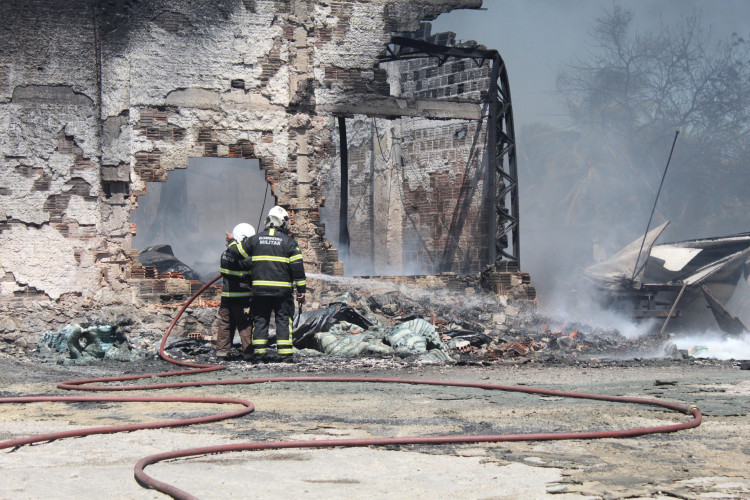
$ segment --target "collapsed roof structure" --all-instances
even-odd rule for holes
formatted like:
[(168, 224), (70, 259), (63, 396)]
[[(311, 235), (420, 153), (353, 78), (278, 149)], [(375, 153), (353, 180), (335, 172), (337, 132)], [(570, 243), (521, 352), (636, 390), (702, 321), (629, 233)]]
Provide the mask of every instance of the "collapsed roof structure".
[(606, 260), (585, 268), (582, 273), (597, 288), (604, 306), (610, 309), (627, 313), (637, 320), (650, 320), (663, 333), (668, 325), (673, 329), (698, 332), (719, 329), (728, 334), (737, 335), (748, 330), (741, 320), (725, 307), (741, 280), (750, 277), (750, 233), (658, 244), (656, 242), (668, 225), (666, 221)]

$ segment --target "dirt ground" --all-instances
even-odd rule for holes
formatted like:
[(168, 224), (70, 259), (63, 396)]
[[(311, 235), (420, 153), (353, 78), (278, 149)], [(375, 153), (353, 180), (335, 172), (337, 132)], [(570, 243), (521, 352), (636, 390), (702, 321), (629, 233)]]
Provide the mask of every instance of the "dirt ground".
[[(254, 366), (243, 362), (230, 362), (227, 370), (204, 375), (205, 379), (238, 379), (294, 375), (393, 377), (477, 382), (661, 399), (699, 407), (705, 419), (697, 429), (634, 438), (454, 445), (432, 445), (236, 452), (160, 463), (146, 468), (148, 474), (201, 498), (369, 498), (566, 499), (643, 498), (731, 499), (750, 498), (750, 373), (734, 362), (658, 361), (547, 363), (495, 363), (483, 365), (410, 365), (399, 360), (373, 359), (334, 362), (304, 358), (301, 363)], [(10, 499), (63, 498), (106, 498), (131, 499), (166, 498), (162, 493), (142, 488), (133, 478), (133, 467), (141, 457), (165, 451), (238, 442), (464, 434), (494, 434), (626, 429), (686, 422), (691, 417), (661, 408), (478, 389), (395, 384), (274, 382), (270, 383), (199, 387), (131, 393), (126, 395), (219, 395), (250, 399), (257, 409), (243, 418), (182, 428), (141, 431), (67, 439), (0, 452), (0, 497)], [(0, 441), (59, 430), (193, 416), (207, 412), (205, 405), (150, 403), (39, 403), (3, 405), (0, 409)], [(1, 396), (79, 394), (55, 388), (57, 382), (68, 379), (175, 370), (175, 366), (161, 360), (66, 367), (37, 359), (2, 356), (0, 360)]]

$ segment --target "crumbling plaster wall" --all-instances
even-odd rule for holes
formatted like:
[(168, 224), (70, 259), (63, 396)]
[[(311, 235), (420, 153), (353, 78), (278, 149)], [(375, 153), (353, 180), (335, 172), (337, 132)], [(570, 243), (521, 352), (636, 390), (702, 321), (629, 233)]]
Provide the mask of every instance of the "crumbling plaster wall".
[(0, 297), (24, 296), (56, 299), (67, 293), (93, 296), (99, 286), (101, 273), (95, 264), (97, 251), (105, 245), (103, 234), (110, 231), (102, 219), (103, 210), (99, 206), (100, 187), (98, 166), (99, 138), (96, 117), (97, 100), (95, 35), (91, 27), (91, 14), (85, 3), (73, 3), (62, 13), (36, 2), (2, 2), (0, 9), (0, 105), (0, 147), (2, 151), (0, 181)]
[(335, 153), (329, 142), (336, 119), (316, 112), (317, 105), (343, 104), (375, 83), (377, 58), (393, 31), (416, 31), (419, 22), (456, 8), (478, 8), (482, 0), (360, 0), (356, 1), (226, 0), (211, 2), (174, 0), (99, 2), (84, 0), (23, 0), (0, 3), (0, 280), (0, 302), (13, 304), (69, 298), (102, 304), (126, 303), (137, 300), (137, 289), (130, 275), (135, 253), (130, 247), (132, 231), (128, 216), (149, 181), (164, 181), (173, 168), (186, 168), (188, 157), (208, 156), (258, 158), (278, 203), (294, 212), (296, 232), (311, 271), (335, 272), (336, 254), (325, 240), (317, 209), (322, 201), (318, 170)]

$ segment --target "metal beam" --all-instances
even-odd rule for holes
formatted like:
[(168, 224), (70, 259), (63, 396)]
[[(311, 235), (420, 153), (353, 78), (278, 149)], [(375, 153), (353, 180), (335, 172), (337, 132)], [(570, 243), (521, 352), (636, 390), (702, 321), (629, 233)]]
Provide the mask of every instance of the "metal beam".
[(338, 119), (340, 146), (340, 174), (341, 180), (339, 231), (339, 247), (344, 253), (344, 257), (348, 257), (350, 240), (348, 229), (348, 150), (345, 118), (341, 116)]
[(404, 117), (419, 117), (431, 119), (455, 119), (482, 120), (482, 114), (481, 105), (477, 103), (468, 103), (464, 101), (410, 99), (390, 97), (374, 97), (368, 93), (358, 95), (348, 95), (345, 103), (322, 104), (317, 106), (320, 111), (337, 116), (344, 116), (365, 115), (371, 117), (390, 119), (396, 119)]

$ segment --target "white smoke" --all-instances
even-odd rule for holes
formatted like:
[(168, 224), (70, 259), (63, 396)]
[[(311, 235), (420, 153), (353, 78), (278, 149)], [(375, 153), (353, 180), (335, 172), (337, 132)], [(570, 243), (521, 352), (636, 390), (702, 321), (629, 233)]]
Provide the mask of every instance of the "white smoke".
[[(576, 137), (548, 133), (551, 129), (566, 133), (570, 123), (563, 101), (555, 91), (555, 79), (559, 71), (567, 68), (576, 57), (586, 57), (591, 42), (590, 33), (580, 26), (590, 26), (593, 19), (612, 7), (612, 0), (592, 0), (588, 9), (571, 9), (567, 3), (553, 0), (510, 0), (502, 2), (486, 2), (487, 11), (458, 10), (440, 16), (433, 24), (433, 32), (454, 31), (459, 39), (473, 39), (500, 52), (508, 69), (517, 135), (522, 228), (521, 241), (523, 270), (530, 273), (542, 309), (561, 322), (578, 322), (616, 330), (629, 339), (635, 339), (660, 328), (660, 320), (653, 323), (636, 322), (616, 312), (603, 310), (577, 282), (581, 268), (601, 259), (603, 254), (612, 254), (643, 233), (652, 203), (661, 170), (651, 172), (639, 184), (618, 178), (627, 165), (616, 161), (618, 153), (604, 159), (593, 154), (598, 148), (576, 148), (574, 161), (564, 163), (550, 138), (559, 137), (563, 146)], [(636, 15), (633, 26), (636, 31), (656, 30), (662, 23), (670, 24), (684, 18), (686, 12), (694, 12), (717, 39), (735, 32), (743, 35), (748, 33), (742, 12), (747, 2), (686, 0), (645, 0), (633, 8)], [(676, 335), (680, 345), (701, 356), (721, 358), (748, 356), (748, 336), (728, 337), (706, 332)], [(655, 223), (670, 217), (669, 195), (676, 199), (701, 191), (701, 184), (689, 185), (689, 179), (675, 177), (674, 168), (666, 184)], [(750, 293), (739, 293), (726, 305), (729, 311), (750, 326)], [(664, 237), (665, 241), (713, 236), (717, 234), (694, 234), (698, 224), (679, 227), (675, 224)], [(553, 180), (542, 170), (535, 170), (548, 148), (559, 171), (567, 174)], [(605, 144), (617, 153), (623, 149), (597, 138), (591, 141), (591, 145)], [(655, 156), (654, 165), (663, 165), (667, 157), (667, 149)], [(589, 214), (596, 214), (607, 226), (589, 224)], [(713, 228), (723, 234), (747, 229), (741, 227)], [(569, 198), (578, 203), (577, 211), (570, 209)], [(566, 180), (575, 184), (576, 190), (565, 189)], [(607, 201), (595, 207), (598, 194)], [(590, 163), (597, 168), (582, 168)], [(534, 136), (543, 138), (532, 143)]]
[(707, 332), (702, 335), (693, 335), (675, 338), (674, 341), (678, 348), (687, 350), (691, 357), (698, 358), (710, 358), (727, 360), (731, 359), (740, 360), (745, 360), (750, 359), (750, 333), (746, 332), (739, 336), (730, 336), (715, 332)]

